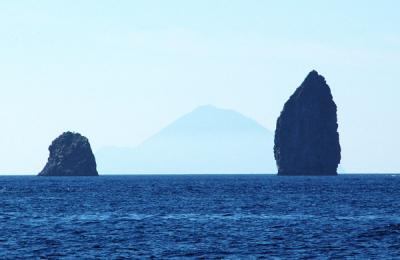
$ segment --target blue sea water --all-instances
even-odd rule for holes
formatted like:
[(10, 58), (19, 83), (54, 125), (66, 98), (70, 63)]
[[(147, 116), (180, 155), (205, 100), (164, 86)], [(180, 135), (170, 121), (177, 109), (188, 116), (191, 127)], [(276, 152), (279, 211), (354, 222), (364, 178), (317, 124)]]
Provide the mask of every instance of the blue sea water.
[(170, 175), (166, 176), (118, 176), (84, 177), (0, 177), (0, 258), (120, 258), (226, 258), (230, 259), (277, 258), (386, 258), (400, 258), (400, 175), (343, 175), (336, 177), (282, 177), (266, 175)]

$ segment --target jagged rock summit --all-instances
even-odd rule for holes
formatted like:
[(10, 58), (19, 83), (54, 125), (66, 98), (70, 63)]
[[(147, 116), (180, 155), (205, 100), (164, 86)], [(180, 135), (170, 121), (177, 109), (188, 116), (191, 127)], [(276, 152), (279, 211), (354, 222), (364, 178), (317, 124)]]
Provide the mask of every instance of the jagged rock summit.
[(44, 168), (39, 174), (39, 176), (99, 176), (96, 167), (96, 162), (91, 147), (87, 138), (79, 134), (80, 133), (65, 132), (53, 141), (49, 148), (50, 155), (49, 156), (48, 161)]
[(341, 159), (341, 149), (339, 141), (337, 118), (337, 108), (332, 96), (331, 91), (324, 78), (315, 71), (311, 71), (301, 85), (285, 104), (280, 116), (277, 121), (275, 136), (274, 153), (278, 169), (278, 175), (337, 175), (337, 169)]

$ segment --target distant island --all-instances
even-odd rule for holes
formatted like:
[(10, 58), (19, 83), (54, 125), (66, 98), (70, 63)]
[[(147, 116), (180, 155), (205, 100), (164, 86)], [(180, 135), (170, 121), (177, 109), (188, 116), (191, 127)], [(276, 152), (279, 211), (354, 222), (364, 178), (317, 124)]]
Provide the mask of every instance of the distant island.
[(324, 78), (315, 71), (311, 71), (308, 75), (300, 87), (298, 87), (294, 93), (286, 103), (277, 122), (275, 137), (274, 153), (278, 168), (278, 175), (337, 175), (337, 169), (341, 159), (341, 149), (339, 141), (337, 118), (337, 108), (332, 96), (330, 89)]
[(99, 176), (96, 167), (96, 162), (91, 147), (87, 138), (78, 133), (69, 132), (65, 132), (53, 141), (49, 148), (50, 155), (49, 156), (48, 161), (44, 168), (38, 175), (41, 176)]
[(205, 173), (209, 174), (222, 173), (276, 173), (276, 167), (273, 155), (273, 133), (252, 119), (232, 110), (218, 108), (210, 105), (206, 105), (197, 108), (176, 120), (137, 147), (106, 147), (96, 152), (99, 172), (106, 174), (112, 173), (121, 174), (147, 173), (152, 174), (172, 173), (197, 174)]

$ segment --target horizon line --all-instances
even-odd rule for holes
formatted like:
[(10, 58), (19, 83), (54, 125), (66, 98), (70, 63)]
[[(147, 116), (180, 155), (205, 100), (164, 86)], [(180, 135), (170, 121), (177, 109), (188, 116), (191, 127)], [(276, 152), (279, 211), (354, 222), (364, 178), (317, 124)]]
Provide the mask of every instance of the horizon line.
[[(125, 174), (117, 173), (108, 173), (106, 174), (100, 174), (97, 176), (40, 176), (43, 177), (88, 177), (111, 176), (166, 176), (171, 175), (169, 176), (181, 175), (179, 176), (188, 175), (274, 175), (278, 176), (278, 173), (123, 173)], [(389, 172), (385, 172), (379, 173), (375, 172), (364, 173), (357, 172), (353, 173), (339, 173), (336, 175), (330, 175), (326, 177), (329, 177), (343, 175), (400, 175), (400, 172), (395, 172), (391, 173)], [(38, 176), (38, 174), (30, 174), (32, 173), (26, 174), (21, 173), (15, 174), (4, 174), (0, 173), (0, 177), (5, 176), (12, 176), (16, 177), (21, 176), (19, 177), (26, 176)], [(292, 177), (314, 177), (311, 175), (293, 175)], [(325, 177), (323, 175), (320, 175), (315, 177)], [(283, 175), (279, 175), (279, 176), (287, 177)]]

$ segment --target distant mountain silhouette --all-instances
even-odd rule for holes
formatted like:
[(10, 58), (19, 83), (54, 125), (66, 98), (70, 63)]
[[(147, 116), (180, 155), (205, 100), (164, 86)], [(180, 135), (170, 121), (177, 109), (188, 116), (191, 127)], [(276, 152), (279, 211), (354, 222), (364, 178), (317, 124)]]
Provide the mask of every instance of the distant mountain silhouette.
[(114, 147), (104, 148), (96, 153), (98, 168), (101, 173), (113, 173), (117, 174), (134, 173), (277, 173), (273, 153), (273, 134), (255, 121), (232, 110), (221, 109), (211, 106), (202, 106), (175, 121), (155, 135), (150, 138), (136, 148), (122, 148)]

